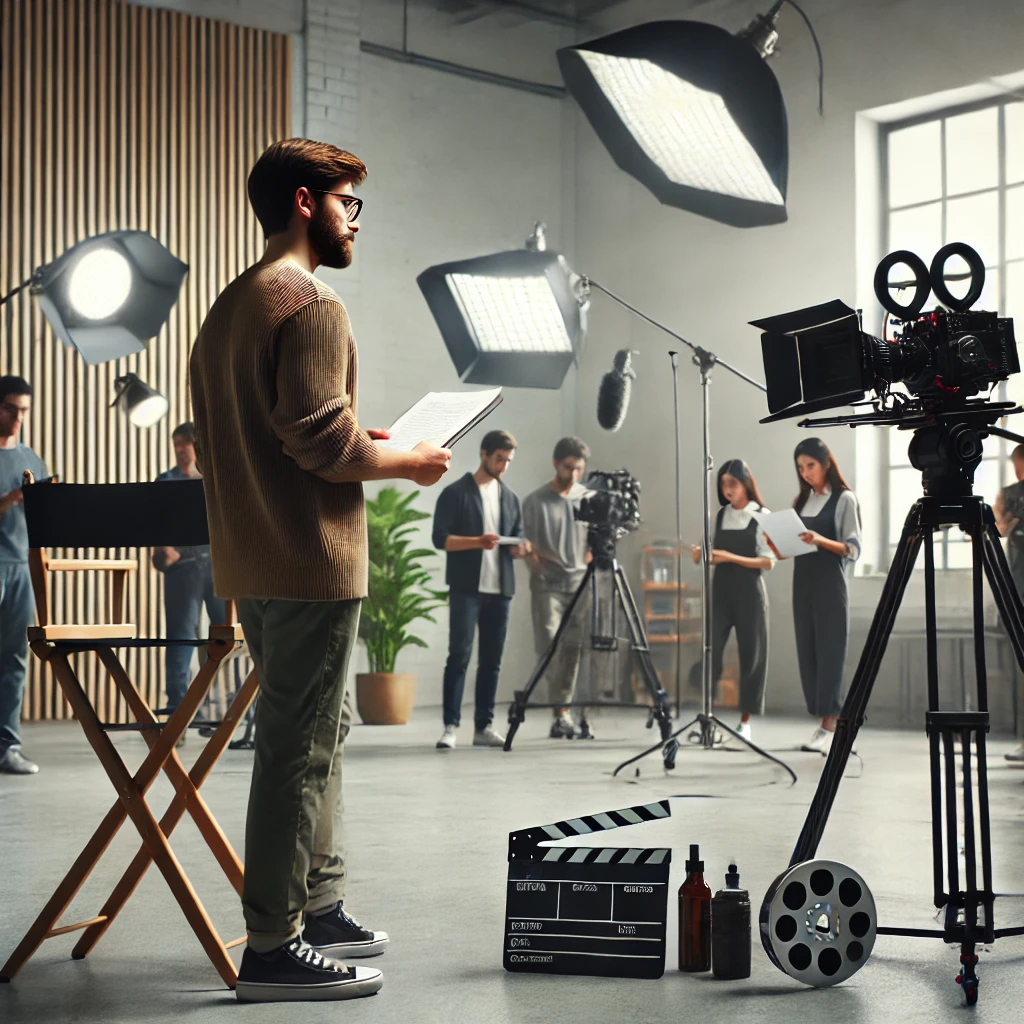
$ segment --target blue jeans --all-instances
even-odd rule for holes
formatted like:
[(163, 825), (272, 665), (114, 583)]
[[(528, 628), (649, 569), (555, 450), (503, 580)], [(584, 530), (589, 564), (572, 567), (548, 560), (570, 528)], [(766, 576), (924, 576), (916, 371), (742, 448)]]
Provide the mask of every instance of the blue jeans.
[(35, 606), (28, 565), (23, 563), (0, 563), (0, 753), (13, 746), (20, 746), (20, 723), (28, 658), (27, 628), (35, 623)]
[[(211, 561), (208, 556), (174, 565), (164, 574), (165, 606), (168, 639), (198, 639), (202, 608), (205, 603), (211, 624), (224, 624), (226, 613), (224, 601), (214, 595)], [(166, 684), (168, 707), (173, 710), (183, 698), (191, 681), (190, 665), (194, 648), (190, 646), (171, 646), (166, 649)], [(200, 660), (205, 662), (205, 648), (200, 651)]]
[(451, 590), (449, 594), (450, 616), (449, 650), (444, 675), (443, 690), (444, 724), (459, 727), (465, 679), (472, 651), (474, 636), (479, 626), (478, 666), (476, 676), (474, 721), (477, 731), (486, 728), (493, 720), (495, 699), (510, 610), (510, 599), (499, 595)]

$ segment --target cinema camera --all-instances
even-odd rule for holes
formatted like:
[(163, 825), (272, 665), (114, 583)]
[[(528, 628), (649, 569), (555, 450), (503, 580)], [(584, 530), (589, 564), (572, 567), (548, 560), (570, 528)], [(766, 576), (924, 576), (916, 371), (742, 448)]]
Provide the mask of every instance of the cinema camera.
[[(763, 423), (857, 402), (870, 390), (876, 393), (870, 404), (890, 422), (901, 417), (949, 412), (967, 407), (968, 400), (1020, 371), (1012, 320), (992, 312), (970, 310), (984, 287), (985, 269), (979, 253), (964, 243), (950, 243), (937, 252), (929, 270), (918, 255), (905, 250), (891, 253), (880, 262), (874, 275), (874, 291), (881, 305), (899, 324), (899, 334), (892, 342), (863, 333), (858, 314), (838, 300), (751, 323), (762, 330), (762, 347), (770, 414)], [(963, 298), (955, 298), (947, 288), (946, 262), (955, 255), (963, 258), (969, 267), (970, 287)], [(913, 274), (914, 298), (907, 306), (896, 302), (890, 292), (889, 271), (904, 263)], [(920, 314), (932, 290), (943, 306), (930, 313)], [(902, 384), (908, 394), (891, 391), (892, 384)]]
[(593, 471), (585, 481), (586, 492), (574, 509), (575, 519), (588, 525), (588, 542), (595, 557), (614, 557), (615, 545), (620, 538), (637, 529), (641, 523), (639, 507), (640, 482), (625, 469), (613, 472)]

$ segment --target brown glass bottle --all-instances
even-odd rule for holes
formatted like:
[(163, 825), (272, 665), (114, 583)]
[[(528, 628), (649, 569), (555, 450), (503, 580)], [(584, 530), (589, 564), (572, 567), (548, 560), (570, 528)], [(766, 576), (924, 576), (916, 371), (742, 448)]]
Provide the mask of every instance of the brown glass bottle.
[(686, 972), (702, 972), (711, 970), (711, 907), (712, 893), (703, 876), (704, 864), (699, 858), (699, 846), (691, 844), (689, 860), (685, 864), (687, 876), (678, 893), (679, 951), (679, 970)]

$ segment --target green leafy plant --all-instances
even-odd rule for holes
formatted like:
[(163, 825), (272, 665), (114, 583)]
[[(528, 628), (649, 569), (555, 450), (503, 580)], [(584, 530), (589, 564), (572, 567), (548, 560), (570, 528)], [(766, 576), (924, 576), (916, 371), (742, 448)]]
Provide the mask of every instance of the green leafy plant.
[(422, 565), (421, 559), (437, 557), (435, 551), (423, 548), (410, 549), (411, 538), (418, 532), (412, 524), (430, 518), (429, 514), (411, 507), (419, 491), (402, 494), (393, 487), (384, 487), (375, 498), (366, 500), (369, 552), (369, 574), (368, 595), (362, 606), (359, 635), (366, 645), (370, 673), (394, 673), (397, 654), (407, 646), (428, 647), (423, 639), (408, 630), (418, 620), (436, 621), (432, 613), (447, 602), (447, 592), (431, 589), (432, 576)]

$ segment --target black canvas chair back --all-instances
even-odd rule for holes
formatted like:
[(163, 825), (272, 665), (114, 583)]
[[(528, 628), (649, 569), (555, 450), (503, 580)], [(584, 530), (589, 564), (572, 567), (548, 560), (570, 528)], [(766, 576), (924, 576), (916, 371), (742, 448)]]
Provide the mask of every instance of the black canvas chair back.
[(24, 504), (30, 548), (97, 548), (183, 546), (206, 545), (209, 541), (203, 482), (198, 479), (169, 482), (114, 484), (63, 484), (43, 483), (27, 485), (23, 488)]

